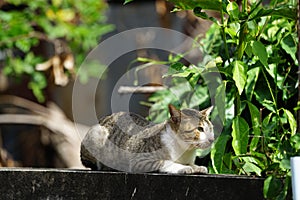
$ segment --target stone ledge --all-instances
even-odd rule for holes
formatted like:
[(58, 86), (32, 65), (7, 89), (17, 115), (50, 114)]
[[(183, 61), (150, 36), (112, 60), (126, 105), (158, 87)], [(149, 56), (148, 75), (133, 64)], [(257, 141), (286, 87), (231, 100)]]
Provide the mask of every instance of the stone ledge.
[(120, 172), (106, 172), (79, 170), (59, 169), (42, 169), (20, 168), (0, 168), (0, 199), (99, 199), (103, 200), (110, 199), (128, 199), (157, 200), (162, 199), (166, 200), (170, 199), (195, 199), (200, 200), (241, 199), (263, 199), (262, 189), (264, 179), (251, 177), (227, 175), (175, 175), (151, 173), (143, 174), (132, 174)]

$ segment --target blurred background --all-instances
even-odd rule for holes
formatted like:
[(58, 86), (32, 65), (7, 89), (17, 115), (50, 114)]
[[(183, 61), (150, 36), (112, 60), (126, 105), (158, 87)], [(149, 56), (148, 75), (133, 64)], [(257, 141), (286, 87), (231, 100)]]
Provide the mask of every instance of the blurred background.
[[(79, 78), (84, 86), (95, 73), (92, 68), (78, 75), (77, 71), (87, 54), (102, 41), (118, 33), (135, 28), (146, 27), (161, 27), (179, 31), (192, 37), (203, 36), (211, 23), (195, 17), (190, 11), (171, 12), (174, 8), (172, 4), (162, 0), (140, 0), (124, 5), (122, 0), (112, 0), (108, 1), (94, 0), (69, 1), (65, 0), (33, 1), (0, 0), (0, 152), (0, 167), (55, 167), (82, 168), (79, 158), (80, 139), (93, 123), (93, 117), (84, 107), (96, 101), (96, 110), (99, 117), (106, 115), (112, 112), (109, 105), (112, 91), (117, 81), (128, 69), (136, 67), (139, 63), (133, 61), (139, 57), (145, 57), (157, 60), (166, 60), (168, 52), (153, 50), (139, 50), (123, 55), (114, 62), (109, 67), (104, 80), (101, 80), (97, 89), (96, 100), (92, 98), (87, 90), (85, 95), (80, 96), (79, 104), (74, 106), (82, 113), (74, 124), (72, 112), (72, 90), (75, 78)], [(130, 110), (147, 117), (149, 107), (139, 103), (147, 100), (149, 94), (138, 93), (121, 95), (130, 95)], [(139, 70), (139, 76), (147, 79), (156, 86), (160, 86), (162, 72), (152, 68)], [(201, 59), (201, 55), (194, 55), (196, 60)], [(214, 17), (219, 18), (215, 13), (209, 13)], [(131, 81), (127, 85), (134, 85)]]

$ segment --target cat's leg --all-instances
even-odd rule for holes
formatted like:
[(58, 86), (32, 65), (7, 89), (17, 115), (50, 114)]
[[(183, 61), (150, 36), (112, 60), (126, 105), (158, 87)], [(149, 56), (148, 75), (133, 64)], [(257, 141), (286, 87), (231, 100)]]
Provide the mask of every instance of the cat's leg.
[(104, 146), (107, 139), (109, 135), (109, 132), (106, 127), (102, 126), (101, 127), (98, 123), (90, 128), (82, 142), (83, 145), (93, 146), (96, 145), (99, 147), (100, 147)]
[(186, 174), (199, 173), (207, 173), (207, 171), (206, 167), (193, 165), (192, 166), (188, 165), (185, 165), (174, 162), (169, 160), (165, 160), (163, 163), (162, 167), (158, 170), (161, 172), (172, 173)]
[(109, 134), (108, 130), (104, 127), (97, 124), (92, 127), (88, 132), (84, 138), (81, 144), (81, 160), (84, 166), (85, 166), (94, 170), (100, 170), (102, 167), (101, 163), (98, 158), (99, 156), (99, 150), (104, 146)]
[(130, 159), (129, 170), (129, 172), (139, 173), (152, 172), (157, 172), (161, 168), (163, 164), (163, 160), (157, 159), (158, 158), (151, 156), (153, 155), (149, 155), (141, 153), (142, 154), (137, 154), (133, 156), (134, 157)]

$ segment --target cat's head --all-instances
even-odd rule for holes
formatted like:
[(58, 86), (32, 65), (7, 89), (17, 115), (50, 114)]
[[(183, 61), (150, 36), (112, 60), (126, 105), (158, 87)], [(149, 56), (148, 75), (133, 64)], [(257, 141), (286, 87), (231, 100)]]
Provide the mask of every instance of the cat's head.
[(188, 144), (193, 148), (197, 148), (204, 149), (210, 147), (214, 140), (214, 135), (213, 126), (209, 119), (209, 116), (213, 108), (212, 106), (206, 109), (200, 111), (193, 109), (184, 109), (180, 110), (175, 108), (171, 103), (169, 106), (170, 118), (169, 123), (174, 131), (181, 140)]

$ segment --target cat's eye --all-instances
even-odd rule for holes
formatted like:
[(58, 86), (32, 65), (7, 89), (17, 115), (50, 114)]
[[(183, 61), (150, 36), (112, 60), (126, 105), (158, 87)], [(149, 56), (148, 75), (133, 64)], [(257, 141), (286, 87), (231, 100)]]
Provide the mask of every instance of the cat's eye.
[(204, 128), (202, 127), (198, 127), (198, 129), (200, 132), (204, 132)]

